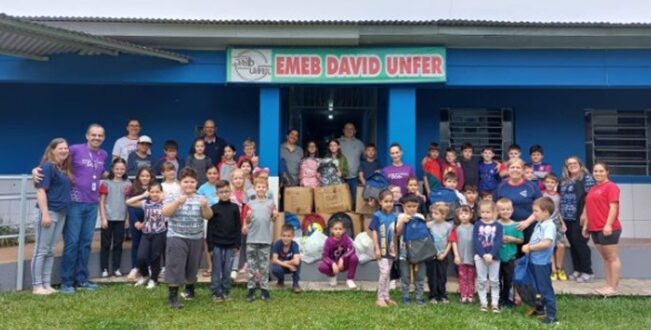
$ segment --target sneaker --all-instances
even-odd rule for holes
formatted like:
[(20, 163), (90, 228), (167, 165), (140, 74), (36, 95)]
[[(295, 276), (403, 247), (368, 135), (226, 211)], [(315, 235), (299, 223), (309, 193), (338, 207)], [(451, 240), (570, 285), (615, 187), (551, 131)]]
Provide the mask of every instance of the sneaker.
[(420, 306), (424, 305), (426, 304), (424, 300), (425, 299), (418, 299), (418, 297), (416, 300), (416, 304)]
[(438, 303), (439, 302), (435, 299), (434, 298), (430, 299), (429, 303), (433, 305), (437, 305)]
[(554, 281), (559, 279), (558, 277), (558, 273), (556, 272), (552, 272), (551, 275), (551, 280), (553, 280)]
[(497, 306), (493, 306), (492, 308), (492, 312), (495, 313), (499, 313), (501, 312), (499, 307)]
[(277, 281), (279, 282), (276, 283), (276, 287), (279, 289), (281, 289), (285, 288), (285, 286), (284, 282)]
[(581, 273), (576, 271), (573, 272), (573, 273), (568, 276), (569, 280), (576, 281), (581, 275)]
[(146, 277), (140, 277), (136, 282), (134, 286), (137, 287), (145, 285), (148, 283), (148, 278)]
[(356, 283), (352, 280), (347, 280), (346, 283), (349, 289), (356, 289), (357, 287)]
[(331, 277), (329, 280), (329, 285), (332, 287), (336, 287), (337, 285), (337, 278), (335, 277)]
[(61, 285), (60, 292), (66, 294), (71, 294), (75, 293), (76, 290), (75, 289), (73, 286), (63, 285)]
[(101, 273), (101, 277), (104, 278), (108, 278), (109, 276), (108, 270), (106, 269), (104, 269)]
[(94, 291), (98, 289), (99, 288), (97, 284), (93, 283), (88, 281), (89, 282), (82, 283), (78, 285), (78, 288), (90, 291)]
[(41, 286), (34, 288), (32, 292), (35, 295), (47, 295), (52, 294), (48, 290)]
[(557, 271), (557, 274), (558, 280), (562, 281), (566, 281), (568, 280), (567, 275), (564, 271), (564, 270), (560, 269), (562, 270)]
[(193, 300), (195, 296), (194, 290), (195, 289), (186, 287), (182, 293), (181, 292), (181, 297), (182, 297), (186, 300)]
[(391, 280), (390, 283), (390, 290), (395, 290), (396, 288), (396, 280)]
[(545, 318), (542, 322), (543, 324), (552, 325), (559, 325), (560, 323), (557, 319), (553, 319)]
[(403, 304), (408, 305), (412, 304), (411, 303), (411, 301), (409, 297), (403, 297)]
[(183, 306), (183, 304), (179, 301), (178, 296), (174, 296), (169, 298), (169, 304), (172, 309), (181, 309)]
[(122, 277), (123, 275), (119, 269), (117, 270), (116, 270), (113, 272), (113, 276), (116, 277)]
[(166, 267), (163, 266), (161, 269), (161, 270), (159, 274), (159, 278), (164, 278), (165, 275)]
[(248, 292), (246, 297), (246, 301), (248, 302), (252, 302), (256, 299), (255, 290), (256, 289), (248, 289)]
[(44, 288), (52, 294), (57, 293), (58, 293), (58, 290), (54, 289), (53, 287), (49, 285), (45, 285)]
[(222, 295), (222, 299), (225, 301), (230, 301), (231, 299), (230, 295), (227, 293), (226, 293)]
[(138, 269), (133, 267), (129, 273), (128, 272), (127, 279), (134, 280), (137, 278), (138, 274)]
[(583, 273), (576, 279), (576, 282), (583, 283), (587, 283), (592, 281), (595, 275)]
[(238, 275), (237, 271), (233, 270), (230, 275), (231, 279), (231, 280), (235, 281), (236, 280)]
[(468, 303), (468, 299), (465, 297), (461, 297), (460, 299), (460, 303), (462, 304), (466, 304)]
[(481, 305), (480, 310), (482, 312), (486, 312), (488, 311), (488, 307), (485, 305)]
[(271, 299), (269, 291), (267, 290), (262, 289), (261, 292), (261, 299), (266, 302), (270, 301)]
[(449, 300), (446, 298), (442, 298), (440, 301), (440, 303), (445, 304), (449, 304)]
[(297, 283), (295, 284), (293, 284), (292, 289), (293, 293), (297, 293), (297, 294), (302, 292), (302, 290), (299, 284)]
[(224, 298), (220, 295), (214, 294), (212, 296), (212, 302), (215, 303), (220, 303), (224, 302)]
[(147, 283), (146, 289), (149, 289), (150, 290), (155, 288), (156, 286), (156, 282), (154, 280), (150, 279)]

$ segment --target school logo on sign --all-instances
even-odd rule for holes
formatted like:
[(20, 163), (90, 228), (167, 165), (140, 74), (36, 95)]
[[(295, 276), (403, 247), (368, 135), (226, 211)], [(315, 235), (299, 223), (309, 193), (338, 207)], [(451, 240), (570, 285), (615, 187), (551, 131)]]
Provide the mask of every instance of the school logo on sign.
[(270, 63), (271, 55), (271, 50), (257, 49), (237, 49), (232, 51), (231, 56), (229, 73), (233, 73), (230, 78), (231, 81), (240, 82), (271, 82), (271, 74), (272, 67)]

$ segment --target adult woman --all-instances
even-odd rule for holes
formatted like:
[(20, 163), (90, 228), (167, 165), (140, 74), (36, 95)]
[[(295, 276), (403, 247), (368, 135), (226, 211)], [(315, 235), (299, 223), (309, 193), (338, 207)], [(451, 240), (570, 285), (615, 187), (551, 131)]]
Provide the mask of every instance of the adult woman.
[(40, 166), (43, 179), (36, 184), (37, 205), (39, 209), (36, 221), (36, 244), (31, 265), (33, 293), (39, 295), (48, 295), (56, 292), (51, 285), (51, 273), (54, 259), (53, 250), (62, 234), (67, 210), (71, 202), (72, 167), (67, 141), (61, 138), (55, 138), (49, 143), (44, 152)]
[(609, 180), (608, 176), (609, 172), (608, 164), (597, 160), (593, 166), (593, 174), (596, 184), (588, 193), (586, 197), (586, 204), (582, 214), (583, 224), (582, 233), (585, 238), (591, 237), (604, 262), (604, 270), (606, 281), (605, 287), (595, 290), (599, 294), (607, 296), (616, 294), (619, 281), (621, 265), (618, 253), (618, 243), (622, 228), (618, 218), (619, 208), (620, 190), (616, 184)]
[(409, 178), (415, 176), (415, 172), (411, 166), (402, 162), (403, 151), (400, 145), (394, 142), (389, 148), (389, 153), (391, 160), (391, 164), (383, 168), (382, 172), (388, 180), (390, 185), (394, 185), (400, 188), (403, 195), (407, 194), (407, 182)]
[(533, 230), (532, 224), (536, 221), (533, 217), (532, 210), (533, 202), (542, 195), (537, 185), (524, 179), (524, 162), (519, 158), (513, 158), (508, 162), (507, 169), (508, 175), (504, 181), (500, 183), (494, 192), (495, 200), (502, 198), (507, 198), (512, 201), (513, 207), (512, 219), (518, 223), (517, 228), (524, 232), (524, 244), (528, 243)]
[(587, 244), (588, 240), (581, 235), (582, 227), (579, 219), (585, 204), (585, 197), (591, 187), (595, 184), (594, 180), (579, 158), (576, 156), (570, 156), (565, 160), (562, 175), (562, 180), (560, 184), (560, 193), (561, 197), (560, 208), (560, 213), (567, 227), (566, 235), (570, 243), (570, 251), (574, 272), (570, 275), (570, 279), (580, 282), (588, 282), (594, 277), (591, 265), (591, 251)]

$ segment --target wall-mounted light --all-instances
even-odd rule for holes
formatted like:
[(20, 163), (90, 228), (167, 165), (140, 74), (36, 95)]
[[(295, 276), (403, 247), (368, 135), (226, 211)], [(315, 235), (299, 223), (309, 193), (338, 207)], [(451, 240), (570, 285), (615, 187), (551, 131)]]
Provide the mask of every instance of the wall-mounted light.
[(335, 117), (331, 114), (329, 114), (328, 117), (329, 120), (331, 120)]

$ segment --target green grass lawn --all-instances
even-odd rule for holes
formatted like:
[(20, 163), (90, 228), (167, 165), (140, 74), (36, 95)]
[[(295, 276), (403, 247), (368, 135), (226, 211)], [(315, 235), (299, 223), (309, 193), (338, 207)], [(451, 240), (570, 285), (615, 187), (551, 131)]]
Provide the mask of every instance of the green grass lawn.
[[(538, 320), (523, 316), (526, 306), (510, 310), (503, 310), (501, 314), (481, 313), (477, 305), (462, 305), (458, 303), (458, 296), (452, 295), (450, 305), (398, 306), (382, 309), (374, 306), (375, 294), (370, 292), (305, 292), (298, 295), (285, 291), (272, 291), (272, 301), (268, 303), (257, 300), (251, 304), (244, 301), (245, 291), (242, 287), (235, 288), (232, 294), (233, 300), (218, 305), (211, 302), (207, 285), (203, 284), (198, 287), (196, 300), (184, 303), (186, 307), (175, 312), (167, 306), (167, 288), (163, 285), (152, 291), (120, 284), (103, 285), (98, 292), (80, 292), (69, 296), (60, 294), (44, 297), (35, 296), (28, 292), (0, 294), (0, 328), (7, 329), (196, 329), (285, 329), (289, 328), (344, 329), (510, 329), (545, 328)], [(651, 329), (651, 298), (621, 297), (608, 299), (565, 296), (559, 296), (557, 300), (561, 325), (554, 328), (566, 329)], [(393, 292), (394, 299), (398, 302), (400, 293)]]

